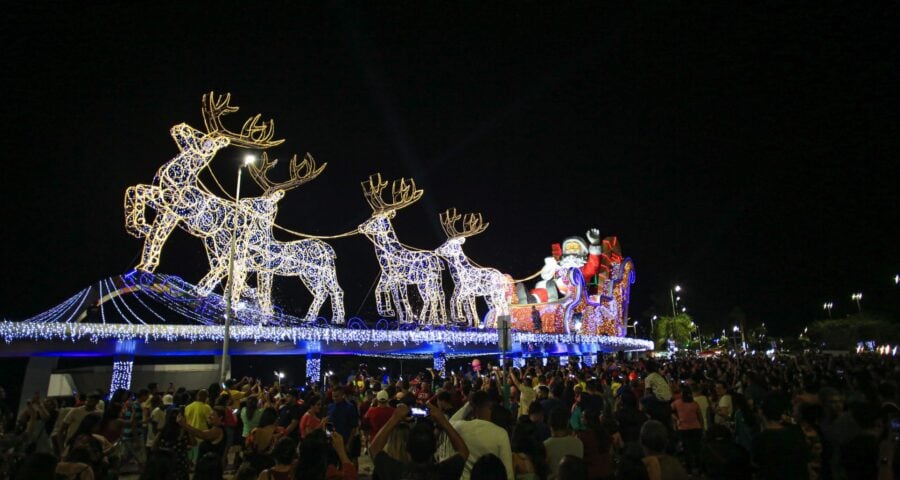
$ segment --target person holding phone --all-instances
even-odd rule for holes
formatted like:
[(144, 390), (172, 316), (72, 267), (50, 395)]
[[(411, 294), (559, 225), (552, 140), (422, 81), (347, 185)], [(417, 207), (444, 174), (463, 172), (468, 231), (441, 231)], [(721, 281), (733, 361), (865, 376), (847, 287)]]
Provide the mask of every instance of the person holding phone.
[[(378, 478), (434, 478), (430, 476), (435, 472), (438, 479), (455, 480), (460, 478), (465, 468), (469, 452), (465, 442), (437, 405), (430, 402), (427, 406), (428, 416), (432, 422), (416, 421), (411, 430), (407, 446), (410, 462), (399, 461), (384, 452), (384, 447), (393, 430), (402, 422), (408, 421), (412, 412), (408, 406), (401, 403), (396, 408), (393, 415), (373, 439), (369, 449), (375, 465), (375, 473)], [(437, 437), (435, 433), (435, 426), (444, 431), (456, 454), (437, 464), (434, 459), (437, 448)]]

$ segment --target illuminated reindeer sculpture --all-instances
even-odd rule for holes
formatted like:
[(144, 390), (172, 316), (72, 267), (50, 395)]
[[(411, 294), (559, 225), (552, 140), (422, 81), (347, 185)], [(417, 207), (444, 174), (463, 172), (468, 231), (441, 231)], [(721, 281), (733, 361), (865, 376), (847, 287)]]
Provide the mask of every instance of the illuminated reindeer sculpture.
[[(276, 164), (277, 160), (270, 161), (267, 154), (263, 153), (260, 160), (261, 165), (249, 164), (250, 177), (265, 191), (261, 197), (240, 200), (240, 209), (249, 219), (236, 241), (246, 253), (241, 264), (234, 268), (256, 273), (257, 279), (256, 297), (261, 311), (266, 314), (272, 314), (271, 292), (273, 275), (298, 277), (314, 297), (306, 317), (307, 321), (315, 320), (325, 299), (330, 297), (334, 323), (344, 323), (343, 291), (338, 284), (334, 260), (336, 256), (331, 246), (317, 239), (306, 239), (289, 242), (275, 241), (272, 230), (277, 212), (277, 204), (286, 191), (297, 187), (317, 177), (324, 169), (327, 164), (317, 167), (314, 159), (309, 154), (299, 163), (295, 154), (290, 163), (290, 179), (282, 183), (272, 183), (266, 175)], [(198, 291), (203, 295), (207, 294), (226, 276), (231, 240), (230, 234), (210, 236), (204, 239), (210, 261), (211, 270), (198, 285)], [(243, 288), (243, 284), (236, 284), (235, 288)]]
[[(449, 209), (438, 216), (448, 240), (434, 251), (447, 261), (455, 286), (450, 302), (451, 306), (451, 317), (457, 320), (466, 320), (471, 325), (475, 326), (479, 320), (476, 307), (476, 297), (484, 297), (492, 314), (490, 325), (495, 324), (497, 315), (509, 315), (509, 305), (507, 297), (509, 282), (503, 274), (495, 269), (474, 266), (462, 250), (462, 245), (467, 237), (482, 233), (490, 225), (483, 222), (481, 214), (470, 213), (463, 216), (457, 213), (456, 209)], [(457, 223), (462, 219), (462, 229), (457, 229)]]
[[(260, 149), (265, 149), (281, 144), (284, 140), (272, 140), (274, 133), (274, 120), (259, 125), (260, 114), (247, 119), (240, 133), (231, 132), (221, 124), (221, 117), (239, 109), (230, 105), (230, 95), (214, 97), (213, 92), (203, 96), (203, 117), (207, 132), (202, 132), (182, 123), (172, 128), (171, 133), (181, 152), (158, 170), (152, 185), (141, 184), (129, 187), (125, 195), (126, 230), (136, 237), (145, 239), (141, 260), (136, 269), (153, 272), (158, 265), (162, 248), (171, 233), (177, 225), (195, 236), (205, 238), (220, 235), (230, 236), (232, 229), (240, 230), (247, 220), (236, 213), (235, 203), (212, 194), (198, 185), (198, 176), (219, 150), (229, 145)], [(152, 224), (146, 222), (146, 207), (157, 211)], [(243, 278), (239, 278), (235, 285), (243, 285)], [(245, 275), (244, 270), (235, 274)]]
[[(446, 321), (445, 297), (442, 288), (442, 262), (435, 253), (428, 251), (417, 251), (406, 248), (398, 241), (390, 220), (398, 210), (411, 204), (420, 199), (424, 191), (416, 189), (414, 180), (395, 180), (392, 184), (392, 199), (387, 203), (382, 197), (382, 191), (388, 184), (381, 180), (380, 174), (375, 174), (362, 184), (364, 195), (373, 211), (372, 217), (359, 226), (359, 231), (373, 242), (381, 268), (381, 272), (375, 292), (378, 314), (392, 317), (394, 313), (391, 302), (392, 297), (398, 319), (403, 321), (409, 318), (417, 318), (432, 324), (442, 323)], [(408, 291), (409, 285), (415, 285), (423, 301), (423, 305), (420, 315), (415, 315), (409, 302)]]

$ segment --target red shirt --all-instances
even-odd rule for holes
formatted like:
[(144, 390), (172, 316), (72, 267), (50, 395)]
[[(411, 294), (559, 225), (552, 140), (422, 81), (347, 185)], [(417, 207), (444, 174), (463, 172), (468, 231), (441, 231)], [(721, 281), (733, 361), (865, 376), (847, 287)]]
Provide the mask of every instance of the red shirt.
[(378, 406), (370, 407), (365, 414), (365, 418), (371, 427), (371, 437), (373, 438), (378, 432), (387, 422), (393, 414), (395, 409), (389, 406), (382, 406)]
[(677, 424), (677, 430), (694, 430), (703, 428), (703, 423), (701, 414), (699, 404), (695, 402), (686, 403), (681, 399), (679, 398), (672, 403), (672, 408), (676, 413), (678, 419)]

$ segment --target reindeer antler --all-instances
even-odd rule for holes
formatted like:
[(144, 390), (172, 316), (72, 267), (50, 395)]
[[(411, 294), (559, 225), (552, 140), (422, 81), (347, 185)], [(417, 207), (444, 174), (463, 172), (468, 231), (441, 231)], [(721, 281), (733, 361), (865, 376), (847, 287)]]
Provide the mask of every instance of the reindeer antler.
[[(483, 223), (483, 219), (481, 213), (469, 213), (464, 216), (457, 213), (455, 207), (447, 210), (443, 213), (439, 214), (440, 221), (444, 231), (448, 238), (456, 238), (474, 236), (484, 231), (489, 225), (489, 223)], [(456, 229), (456, 224), (462, 218), (462, 230)]]
[(392, 181), (392, 198), (390, 203), (386, 202), (382, 196), (382, 192), (388, 184), (386, 181), (382, 181), (380, 172), (370, 176), (368, 180), (361, 183), (366, 200), (372, 208), (374, 213), (383, 213), (389, 211), (403, 208), (419, 200), (423, 194), (423, 190), (416, 188), (414, 179), (400, 179)]
[(231, 93), (216, 96), (213, 91), (208, 94), (203, 95), (202, 108), (202, 113), (207, 133), (220, 135), (228, 138), (233, 145), (250, 148), (269, 148), (283, 143), (284, 139), (272, 140), (274, 133), (274, 120), (260, 124), (261, 114), (250, 117), (244, 124), (239, 134), (228, 130), (221, 122), (221, 117), (238, 111), (239, 107), (230, 105)]
[(269, 180), (267, 176), (268, 172), (277, 164), (278, 160), (269, 160), (267, 153), (263, 152), (260, 158), (259, 167), (254, 163), (249, 164), (249, 173), (252, 179), (264, 190), (264, 194), (267, 195), (278, 190), (287, 190), (295, 188), (316, 178), (327, 167), (327, 162), (317, 168), (315, 160), (308, 152), (304, 157), (302, 161), (298, 163), (296, 153), (292, 158), (290, 164), (290, 180), (280, 183), (274, 183)]

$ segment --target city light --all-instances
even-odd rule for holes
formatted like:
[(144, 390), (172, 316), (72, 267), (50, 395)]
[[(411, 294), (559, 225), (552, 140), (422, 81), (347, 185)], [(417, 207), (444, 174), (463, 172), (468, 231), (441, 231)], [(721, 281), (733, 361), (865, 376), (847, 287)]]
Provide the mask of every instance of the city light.
[(676, 292), (680, 292), (681, 291), (681, 287), (678, 285), (677, 284), (674, 288), (675, 293)]

